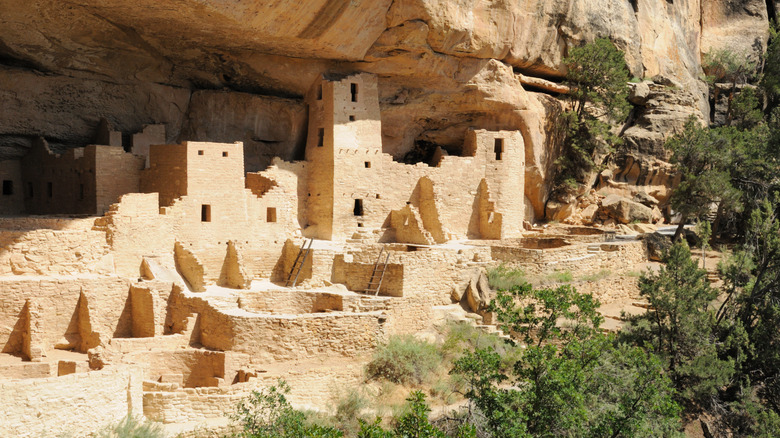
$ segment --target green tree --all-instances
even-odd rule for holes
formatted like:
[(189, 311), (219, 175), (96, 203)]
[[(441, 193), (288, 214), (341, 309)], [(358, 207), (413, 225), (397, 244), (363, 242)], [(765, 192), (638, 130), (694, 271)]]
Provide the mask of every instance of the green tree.
[(778, 29), (776, 23), (770, 26), (770, 38), (764, 58), (763, 74), (760, 82), (760, 86), (767, 97), (769, 109), (776, 108), (780, 97), (780, 38), (778, 38)]
[(648, 300), (650, 309), (646, 314), (634, 317), (621, 334), (622, 338), (640, 345), (647, 343), (664, 359), (669, 375), (679, 392), (683, 402), (704, 402), (730, 381), (734, 371), (734, 359), (721, 359), (718, 349), (718, 340), (715, 334), (715, 312), (710, 305), (719, 293), (708, 284), (705, 271), (698, 268), (685, 241), (673, 245), (663, 259), (666, 264), (656, 273), (649, 272), (642, 275), (639, 281), (640, 294)]
[(678, 436), (679, 408), (672, 398), (671, 384), (658, 359), (639, 348), (620, 345), (598, 329), (602, 319), (597, 313), (598, 302), (586, 294), (579, 294), (570, 286), (536, 290), (526, 284), (498, 293), (492, 306), (504, 330), (520, 336), (527, 344), (526, 350), (508, 375), (501, 371), (502, 357), (492, 349), (478, 349), (459, 358), (452, 372), (462, 374), (468, 381), (467, 396), (485, 416), (488, 426), (495, 437), (572, 436), (614, 437), (645, 436)]
[(629, 75), (624, 54), (614, 46), (612, 42), (605, 38), (598, 38), (592, 42), (570, 50), (569, 55), (564, 61), (568, 70), (565, 83), (570, 87), (569, 99), (572, 105), (571, 110), (564, 113), (561, 126), (565, 133), (564, 152), (558, 161), (559, 167), (557, 175), (555, 192), (560, 195), (570, 193), (597, 165), (597, 157), (608, 154), (613, 146), (620, 142), (619, 138), (610, 131), (610, 122), (622, 122), (627, 116), (630, 106), (627, 100)]
[[(734, 118), (735, 103), (739, 103), (743, 108), (749, 99), (748, 95), (738, 98), (742, 93), (737, 90), (747, 83), (757, 78), (758, 64), (757, 62), (727, 49), (721, 49), (705, 53), (702, 62), (702, 67), (705, 73), (705, 80), (710, 86), (713, 103), (718, 102), (720, 90), (715, 84), (726, 82), (730, 84), (727, 106), (727, 125), (731, 125)], [(714, 110), (710, 116), (714, 117)]]
[(669, 139), (665, 147), (672, 152), (671, 161), (680, 173), (680, 182), (674, 190), (670, 200), (672, 208), (682, 216), (673, 240), (679, 240), (684, 226), (689, 219), (702, 217), (710, 212), (712, 206), (716, 205), (719, 211), (726, 208), (739, 209), (740, 192), (731, 185), (731, 176), (728, 171), (731, 145), (729, 137), (723, 135), (718, 131), (701, 126), (695, 118), (691, 117), (686, 123), (683, 131)]
[(768, 401), (776, 410), (780, 411), (780, 342), (780, 253), (780, 219), (778, 215), (778, 203), (780, 197), (776, 196), (774, 204), (766, 200), (760, 208), (754, 211), (748, 226), (749, 230), (744, 243), (729, 260), (721, 264), (720, 269), (725, 281), (726, 297), (718, 312), (718, 322), (735, 319), (737, 329), (743, 330), (748, 344), (746, 350), (748, 357), (743, 366), (743, 375), (755, 384), (761, 385)]

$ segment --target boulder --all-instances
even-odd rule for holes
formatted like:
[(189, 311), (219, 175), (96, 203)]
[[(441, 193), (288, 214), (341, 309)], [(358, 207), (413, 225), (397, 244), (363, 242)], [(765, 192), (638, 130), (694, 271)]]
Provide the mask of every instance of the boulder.
[(647, 102), (650, 92), (649, 81), (644, 81), (636, 84), (631, 84), (629, 97), (629, 101), (633, 104), (643, 106)]
[(490, 302), (494, 297), (494, 293), (490, 287), (487, 277), (483, 270), (478, 273), (478, 274), (471, 278), (463, 295), (469, 308), (474, 312), (484, 316), (484, 314)]
[(659, 201), (655, 198), (645, 192), (638, 192), (633, 196), (633, 201), (640, 203), (651, 208), (654, 206), (658, 205)]
[(654, 233), (645, 235), (644, 239), (647, 245), (648, 253), (648, 258), (653, 261), (662, 261), (663, 254), (671, 247), (671, 237), (655, 232)]
[(643, 222), (651, 222), (653, 217), (652, 210), (648, 207), (639, 203), (617, 195), (610, 195), (602, 201), (600, 211), (608, 217), (613, 219), (619, 223), (626, 224), (636, 221)]
[(638, 233), (643, 234), (653, 233), (657, 230), (657, 226), (650, 224), (634, 223), (636, 224), (632, 224), (628, 225), (631, 229)]
[(597, 204), (591, 204), (582, 210), (581, 214), (582, 218), (582, 223), (585, 225), (590, 225), (594, 223), (594, 219), (599, 207)]

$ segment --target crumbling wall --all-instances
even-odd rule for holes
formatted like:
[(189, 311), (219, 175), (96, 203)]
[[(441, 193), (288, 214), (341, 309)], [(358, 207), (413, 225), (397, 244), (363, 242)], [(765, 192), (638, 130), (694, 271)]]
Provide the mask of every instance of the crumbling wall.
[(28, 213), (37, 214), (101, 214), (124, 193), (139, 192), (139, 182), (140, 172), (144, 165), (144, 159), (125, 152), (121, 147), (100, 145), (91, 145), (81, 148), (71, 149), (61, 155), (52, 153), (45, 141), (40, 139), (33, 144), (30, 151), (22, 160), (22, 174), (25, 193), (25, 208)]
[(177, 241), (174, 248), (174, 254), (176, 265), (176, 269), (179, 273), (187, 282), (191, 290), (198, 292), (204, 291), (206, 282), (205, 275), (205, 270), (201, 262), (191, 249), (184, 247), (182, 243)]
[(87, 146), (85, 150), (85, 157), (94, 161), (95, 193), (95, 213), (102, 214), (107, 211), (111, 205), (117, 202), (123, 194), (140, 192), (140, 178), (141, 172), (145, 165), (145, 158), (125, 152), (122, 148), (103, 146)]
[[(144, 362), (144, 380), (161, 381), (169, 383), (176, 383), (181, 387), (193, 388), (198, 387), (212, 387), (226, 382), (225, 358), (226, 352), (186, 349), (188, 350), (160, 351), (146, 351), (128, 355), (122, 360)], [(231, 375), (228, 384), (232, 382), (235, 375)]]
[(0, 275), (75, 275), (85, 273), (100, 273), (104, 274), (113, 272), (113, 265), (104, 232), (93, 229), (94, 218), (76, 219), (54, 219), (50, 220), (24, 217), (13, 218), (0, 218)]
[[(40, 308), (35, 324), (39, 324), (39, 343), (45, 349), (49, 349), (58, 344), (64, 347), (82, 350), (82, 341), (105, 343), (113, 336), (129, 336), (132, 330), (131, 325), (129, 301), (129, 282), (125, 279), (114, 277), (29, 278), (25, 277), (0, 277), (0, 288), (3, 292), (1, 300), (3, 304), (0, 308), (0, 347), (4, 352), (14, 344), (13, 340), (21, 327), (17, 325), (27, 300), (33, 299)], [(82, 334), (95, 337), (91, 339), (81, 339)], [(67, 340), (69, 334), (79, 335)]]
[(232, 240), (227, 242), (227, 249), (221, 275), (220, 274), (219, 284), (226, 287), (237, 289), (248, 289), (252, 280), (252, 276), (247, 268), (240, 246), (241, 245)]
[(121, 197), (119, 202), (111, 206), (109, 211), (104, 217), (95, 219), (96, 228), (105, 230), (106, 239), (111, 249), (117, 274), (133, 278), (140, 276), (141, 264), (144, 256), (154, 257), (162, 264), (174, 268), (173, 251), (175, 240), (174, 229), (175, 225), (171, 218), (160, 214), (158, 193), (149, 193), (147, 194), (128, 194)]
[(434, 238), (429, 231), (425, 229), (424, 222), (418, 209), (411, 205), (407, 205), (399, 210), (392, 210), (390, 213), (390, 225), (394, 232), (394, 242), (422, 245), (431, 245), (436, 243)]
[[(142, 386), (142, 377), (140, 368), (136, 366), (117, 366), (102, 370), (41, 379), (30, 379), (6, 382), (0, 382), (0, 412), (3, 412), (3, 434), (19, 437), (66, 436), (84, 437), (90, 435), (111, 423), (116, 423), (132, 412), (137, 415), (143, 411)], [(77, 421), (64, 421), (64, 419), (77, 419)]]
[(575, 276), (580, 275), (597, 273), (603, 271), (621, 272), (631, 270), (648, 260), (646, 245), (644, 241), (631, 241), (633, 242), (584, 244), (541, 250), (516, 248), (494, 247), (492, 249), (494, 259), (510, 267), (516, 267), (531, 275), (545, 275), (555, 271), (571, 271)]

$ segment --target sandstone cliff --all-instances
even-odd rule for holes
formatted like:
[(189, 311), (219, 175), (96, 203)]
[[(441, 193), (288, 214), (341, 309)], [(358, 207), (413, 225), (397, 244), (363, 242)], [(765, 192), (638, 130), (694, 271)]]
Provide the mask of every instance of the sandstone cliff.
[(100, 118), (105, 118), (126, 135), (141, 130), (144, 124), (165, 123), (168, 140), (245, 141), (248, 170), (259, 170), (276, 154), (288, 159), (298, 158), (305, 139), (306, 111), (302, 98), (318, 74), (366, 71), (379, 74), (384, 150), (400, 159), (419, 141), (433, 143), (456, 155), (468, 127), (522, 131), (526, 146), (526, 198), (536, 217), (542, 216), (559, 143), (553, 134), (556, 115), (561, 111), (557, 84), (566, 72), (562, 62), (569, 47), (606, 35), (624, 52), (632, 75), (653, 80), (625, 131), (633, 166), (663, 157), (662, 139), (692, 113), (706, 121), (709, 111), (706, 86), (700, 79), (702, 52), (723, 47), (758, 57), (768, 38), (768, 17), (775, 14), (776, 2), (752, 0), (607, 0), (324, 0), (267, 2), (259, 0), (113, 0), (25, 1), (0, 0), (0, 160), (21, 157), (35, 137), (44, 136), (55, 149), (81, 146), (92, 141)]

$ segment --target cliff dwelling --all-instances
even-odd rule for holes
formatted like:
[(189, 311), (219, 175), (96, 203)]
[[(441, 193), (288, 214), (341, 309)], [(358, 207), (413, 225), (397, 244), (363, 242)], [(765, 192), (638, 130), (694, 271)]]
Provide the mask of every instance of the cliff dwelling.
[[(306, 96), (309, 118), (304, 161), (276, 159), (262, 172), (246, 172), (243, 143), (186, 142), (165, 145), (163, 135), (127, 152), (118, 141), (113, 145), (91, 145), (57, 154), (40, 138), (20, 161), (4, 163), (4, 189), (16, 201), (7, 210), (17, 214), (0, 219), (3, 243), (0, 266), (3, 295), (2, 369), (7, 389), (40, 380), (54, 389), (86, 384), (95, 403), (109, 403), (116, 410), (133, 409), (152, 421), (182, 423), (220, 416), (251, 390), (281, 375), (265, 372), (288, 361), (362, 357), (390, 335), (419, 332), (435, 324), (437, 309), (455, 305), (467, 309), (489, 325), (492, 317), (485, 309), (488, 291), (477, 286), (484, 267), (496, 262), (543, 266), (575, 259), (583, 251), (592, 258), (591, 266), (640, 263), (645, 255), (641, 242), (611, 243), (607, 252), (592, 244), (603, 238), (597, 229), (588, 242), (566, 237), (529, 240), (524, 225), (524, 144), (521, 132), (468, 128), (459, 156), (437, 148), (433, 163), (403, 164), (383, 151), (376, 75), (361, 73), (337, 78), (319, 77)], [(314, 406), (322, 400), (328, 383), (355, 376), (329, 375), (308, 394)], [(113, 391), (130, 386), (131, 396), (118, 399)], [(29, 390), (19, 390), (18, 397), (32, 396)], [(112, 139), (111, 131), (97, 138)]]
[[(442, 353), (434, 360), (440, 381), (384, 384), (368, 377), (368, 364), (379, 350), (397, 339), (446, 346), (453, 327), (504, 353), (534, 347), (500, 322), (495, 299), (503, 289), (571, 290), (594, 299), (594, 334), (618, 334), (633, 318), (653, 311), (642, 282), (660, 271), (674, 236), (701, 249), (702, 281), (720, 287), (719, 257), (693, 227), (708, 221), (728, 231), (723, 244), (734, 245), (759, 203), (708, 200), (692, 213), (673, 195), (686, 178), (670, 144), (689, 129), (725, 126), (732, 135), (756, 117), (755, 126), (770, 129), (769, 114), (780, 98), (761, 95), (761, 86), (729, 77), (712, 78), (711, 55), (727, 49), (746, 57), (746, 66), (764, 66), (777, 2), (625, 1), (597, 2), (465, 2), (390, 0), (241, 2), (233, 0), (77, 0), (62, 2), (0, 0), (0, 395), (0, 435), (27, 437), (89, 436), (126, 418), (161, 426), (162, 436), (190, 438), (231, 434), (237, 404), (284, 381), (294, 409), (335, 417), (350, 391), (388, 402), (383, 408), (361, 405), (352, 410), (389, 422), (414, 390), (436, 401), (431, 416), (468, 405), (467, 389), (440, 390), (459, 353)], [(599, 43), (618, 54), (616, 87), (590, 86), (577, 79), (577, 49)], [(746, 148), (722, 156), (762, 164), (778, 162)], [(750, 100), (752, 113), (740, 114), (730, 105), (741, 96)], [(570, 318), (559, 316), (551, 326), (571, 328)], [(521, 380), (506, 380), (499, 388), (517, 390)], [(778, 187), (777, 176), (754, 187)], [(529, 305), (522, 317), (538, 316), (538, 308)], [(602, 112), (604, 102), (617, 95), (619, 102)], [(671, 375), (669, 370), (636, 375)]]

